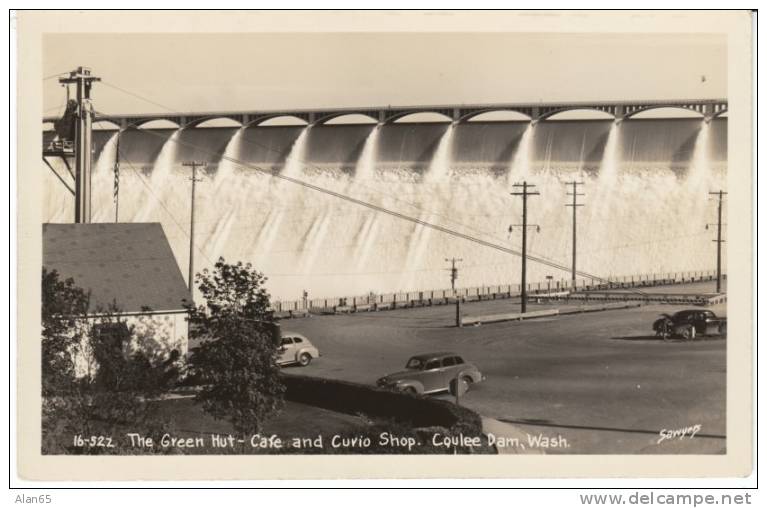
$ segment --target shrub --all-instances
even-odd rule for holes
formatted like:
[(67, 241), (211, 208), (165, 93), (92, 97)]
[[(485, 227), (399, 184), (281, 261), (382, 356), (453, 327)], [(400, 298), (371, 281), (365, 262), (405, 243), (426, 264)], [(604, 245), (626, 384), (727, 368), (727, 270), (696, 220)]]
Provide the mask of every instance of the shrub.
[(57, 272), (43, 269), (42, 280), (42, 453), (47, 454), (78, 454), (125, 453), (130, 451), (122, 448), (78, 447), (73, 444), (74, 435), (119, 437), (125, 430), (151, 436), (170, 423), (158, 418), (150, 400), (162, 392), (169, 381), (167, 364), (153, 365), (142, 351), (130, 352), (133, 330), (120, 315), (119, 309), (113, 304), (96, 318), (88, 316), (90, 295), (75, 285), (72, 279), (61, 281)]

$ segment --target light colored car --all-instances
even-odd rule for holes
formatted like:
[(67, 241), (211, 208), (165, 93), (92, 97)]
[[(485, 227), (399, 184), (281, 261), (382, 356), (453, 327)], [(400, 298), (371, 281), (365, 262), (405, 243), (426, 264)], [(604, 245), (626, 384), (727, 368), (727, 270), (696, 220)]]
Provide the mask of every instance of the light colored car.
[(312, 360), (321, 356), (319, 350), (310, 342), (308, 338), (300, 334), (292, 332), (283, 332), (278, 353), (277, 363), (280, 365), (297, 363), (302, 366), (306, 366), (310, 364)]
[(398, 389), (409, 393), (428, 394), (449, 390), (451, 382), (456, 379), (464, 382), (468, 386), (483, 381), (485, 377), (474, 364), (465, 362), (460, 355), (450, 352), (438, 352), (417, 355), (410, 358), (407, 363), (404, 370), (387, 375), (377, 380), (377, 386)]

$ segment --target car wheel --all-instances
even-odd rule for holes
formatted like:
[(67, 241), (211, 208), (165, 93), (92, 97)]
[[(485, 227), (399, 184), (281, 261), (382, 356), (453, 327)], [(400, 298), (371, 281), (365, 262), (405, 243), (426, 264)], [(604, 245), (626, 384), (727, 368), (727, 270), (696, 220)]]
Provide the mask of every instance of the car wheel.
[(407, 394), (413, 395), (417, 395), (418, 392), (417, 391), (414, 387), (410, 386), (406, 387), (402, 390), (402, 391)]
[(686, 341), (694, 340), (695, 336), (695, 331), (694, 327), (690, 326), (686, 327), (682, 330), (682, 336)]
[(471, 387), (473, 383), (473, 379), (469, 376), (463, 376), (459, 379), (462, 381), (466, 384), (466, 391), (468, 391)]
[(311, 355), (308, 354), (308, 353), (304, 353), (299, 356), (298, 362), (299, 361), (300, 366), (305, 366), (309, 365), (312, 359)]

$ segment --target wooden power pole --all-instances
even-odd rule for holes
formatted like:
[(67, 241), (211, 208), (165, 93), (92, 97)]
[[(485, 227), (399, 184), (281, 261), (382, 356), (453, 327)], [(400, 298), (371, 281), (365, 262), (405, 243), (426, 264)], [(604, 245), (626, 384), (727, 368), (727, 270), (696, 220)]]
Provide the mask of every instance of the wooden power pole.
[(572, 254), (571, 277), (571, 286), (574, 290), (576, 286), (576, 279), (577, 241), (577, 208), (585, 205), (577, 203), (577, 197), (586, 195), (582, 193), (578, 193), (578, 185), (584, 185), (584, 182), (573, 181), (565, 183), (572, 186), (572, 191), (566, 194), (572, 196), (572, 203), (564, 205), (572, 208)]
[[(711, 240), (717, 243), (717, 260), (716, 265), (717, 277), (716, 292), (721, 294), (722, 278), (722, 262), (721, 264), (722, 244), (726, 241), (722, 239), (722, 212), (723, 196), (728, 193), (721, 190), (714, 192), (709, 192), (710, 195), (718, 196), (718, 216), (716, 225), (717, 227), (717, 240)], [(706, 224), (707, 229), (712, 224)]]
[(451, 268), (447, 268), (450, 272), (451, 284), (452, 293), (456, 300), (456, 307), (455, 311), (456, 327), (462, 327), (461, 302), (461, 297), (455, 294), (455, 284), (458, 277), (458, 269), (456, 263), (462, 262), (462, 259), (453, 257), (454, 258), (445, 258), (445, 261), (451, 263)]
[[(521, 184), (514, 184), (513, 186), (523, 189), (520, 191), (511, 193), (511, 195), (522, 197), (523, 208), (522, 215), (522, 224), (517, 226), (521, 226), (522, 230), (522, 252), (521, 275), (521, 312), (526, 314), (527, 294), (526, 270), (527, 252), (527, 230), (528, 226), (536, 227), (539, 232), (540, 227), (536, 225), (528, 225), (527, 220), (527, 200), (528, 196), (539, 195), (540, 193), (536, 191), (530, 191), (528, 189), (536, 186), (523, 181)], [(515, 225), (509, 225), (509, 232), (511, 233)]]
[(451, 289), (455, 292), (455, 284), (458, 277), (458, 269), (456, 263), (463, 262), (463, 259), (457, 258), (446, 258), (445, 261), (451, 263), (451, 268), (449, 268), (451, 281)]
[(201, 180), (196, 178), (196, 173), (197, 167), (203, 167), (206, 165), (204, 162), (194, 161), (183, 162), (183, 166), (190, 167), (192, 168), (191, 184), (191, 203), (190, 226), (189, 260), (188, 275), (188, 286), (190, 293), (193, 293), (194, 259), (194, 237), (195, 215), (195, 194), (196, 182)]

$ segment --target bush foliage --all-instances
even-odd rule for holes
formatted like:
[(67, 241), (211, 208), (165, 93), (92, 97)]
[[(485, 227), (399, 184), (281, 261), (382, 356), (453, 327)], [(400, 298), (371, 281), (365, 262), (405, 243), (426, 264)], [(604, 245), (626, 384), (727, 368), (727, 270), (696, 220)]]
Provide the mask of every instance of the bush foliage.
[(177, 356), (173, 356), (163, 363), (153, 365), (141, 350), (131, 352), (130, 344), (133, 337), (133, 329), (121, 316), (116, 305), (94, 312), (95, 317), (89, 315), (90, 294), (75, 285), (72, 279), (61, 280), (57, 271), (42, 271), (42, 452), (46, 454), (78, 453), (126, 453), (124, 448), (74, 447), (72, 436), (112, 436), (116, 438), (126, 431), (152, 435), (169, 427), (169, 422), (160, 420), (150, 401), (164, 391), (171, 379), (168, 375)]

